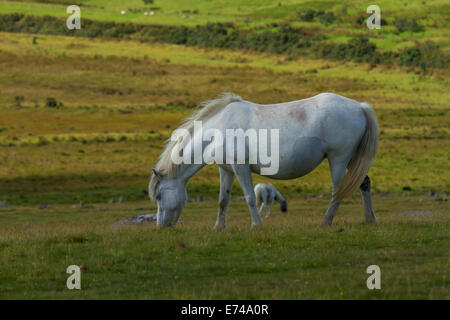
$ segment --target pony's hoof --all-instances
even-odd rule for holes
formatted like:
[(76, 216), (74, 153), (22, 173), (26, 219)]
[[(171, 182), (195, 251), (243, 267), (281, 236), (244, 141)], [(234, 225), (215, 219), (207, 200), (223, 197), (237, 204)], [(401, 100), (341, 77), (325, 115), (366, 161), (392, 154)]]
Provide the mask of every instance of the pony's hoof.
[(332, 227), (332, 223), (330, 222), (324, 222), (326, 221), (322, 222), (319, 226), (322, 228)]
[(379, 223), (379, 220), (376, 218), (372, 220), (368, 220), (364, 221), (368, 224), (372, 224), (375, 225)]
[(263, 223), (261, 222), (257, 223), (252, 223), (251, 229), (260, 228), (263, 226)]
[(215, 225), (213, 228), (214, 231), (221, 231), (225, 229), (225, 225)]

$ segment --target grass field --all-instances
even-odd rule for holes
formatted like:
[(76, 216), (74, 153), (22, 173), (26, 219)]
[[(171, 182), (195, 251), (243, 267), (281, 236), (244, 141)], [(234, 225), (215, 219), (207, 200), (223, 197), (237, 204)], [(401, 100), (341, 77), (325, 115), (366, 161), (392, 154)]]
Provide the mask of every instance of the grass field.
[[(449, 299), (449, 242), (448, 231), (450, 227), (448, 202), (438, 202), (431, 198), (412, 196), (404, 197), (379, 195), (374, 198), (375, 209), (381, 222), (376, 226), (363, 224), (363, 210), (359, 196), (344, 202), (335, 220), (335, 227), (323, 229), (318, 227), (328, 204), (327, 198), (289, 198), (289, 212), (284, 216), (277, 207), (262, 229), (250, 230), (250, 217), (245, 201), (232, 201), (228, 216), (228, 229), (222, 232), (213, 232), (217, 206), (216, 201), (189, 203), (182, 217), (183, 225), (171, 230), (157, 230), (154, 225), (113, 227), (115, 221), (142, 213), (138, 208), (156, 209), (146, 203), (103, 205), (99, 204), (77, 209), (62, 205), (49, 209), (36, 211), (35, 207), (14, 207), (8, 211), (0, 210), (0, 298), (65, 299), (99, 298), (106, 299), (361, 299)], [(66, 290), (66, 268), (72, 264), (82, 266), (81, 291)], [(375, 264), (381, 268), (381, 290), (368, 290), (366, 267)], [(425, 211), (424, 215), (407, 214), (411, 210)]]
[[(10, 208), (0, 209), (0, 298), (86, 298), (269, 299), (449, 299), (449, 237), (450, 211), (447, 196), (450, 192), (449, 158), (450, 86), (448, 66), (440, 68), (365, 63), (245, 50), (177, 45), (119, 38), (87, 38), (50, 35), (44, 31), (40, 34), (0, 32), (0, 201), (6, 200)], [(250, 230), (250, 216), (245, 202), (232, 200), (227, 231), (212, 232), (216, 216), (219, 179), (217, 166), (207, 166), (189, 182), (189, 197), (205, 196), (206, 202), (190, 202), (182, 216), (183, 223), (173, 230), (159, 230), (152, 226), (114, 228), (111, 223), (124, 218), (156, 211), (155, 204), (148, 202), (147, 185), (151, 170), (170, 135), (201, 101), (210, 99), (222, 92), (235, 92), (247, 100), (265, 104), (302, 99), (324, 92), (332, 92), (372, 104), (380, 125), (379, 152), (370, 172), (375, 210), (380, 220), (377, 226), (363, 225), (363, 208), (357, 192), (344, 202), (337, 214), (335, 228), (318, 229), (328, 204), (332, 184), (326, 160), (311, 174), (296, 180), (271, 182), (288, 197), (289, 213), (283, 216), (277, 209), (261, 230)], [(262, 32), (284, 22), (323, 37), (321, 41), (341, 43), (364, 34), (382, 50), (394, 52), (416, 45), (437, 44), (448, 55), (449, 5), (444, 1), (378, 1), (388, 25), (377, 31), (369, 31), (355, 24), (356, 18), (364, 13), (369, 2), (295, 1), (199, 1), (159, 1), (147, 6), (140, 0), (128, 1), (124, 9), (122, 1), (80, 0), (82, 17), (98, 21), (193, 26), (210, 22), (232, 22), (244, 31)], [(28, 15), (65, 17), (66, 0), (0, 1), (0, 14), (23, 13)], [(298, 13), (307, 9), (331, 11), (342, 18), (331, 25), (298, 20)], [(83, 265), (82, 291), (73, 292), (65, 289), (66, 269), (69, 264)], [(380, 265), (382, 272), (382, 291), (366, 289), (366, 267), (372, 264)], [(397, 32), (392, 21), (400, 16), (417, 19), (426, 29), (420, 32)], [(125, 204), (107, 205), (108, 199), (125, 197)], [(232, 197), (243, 194), (236, 180)], [(50, 204), (52, 209), (38, 210), (39, 204)], [(437, 193), (436, 198), (425, 195), (431, 188)], [(268, 182), (266, 178), (254, 176), (255, 182)], [(155, 11), (154, 16), (143, 16), (145, 10)], [(85, 208), (71, 206), (85, 201)]]

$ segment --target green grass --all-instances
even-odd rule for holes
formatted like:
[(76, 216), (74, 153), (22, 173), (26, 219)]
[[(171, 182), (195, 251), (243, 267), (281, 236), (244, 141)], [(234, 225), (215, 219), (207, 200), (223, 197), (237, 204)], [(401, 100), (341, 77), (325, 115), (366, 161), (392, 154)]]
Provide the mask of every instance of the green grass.
[[(342, 204), (333, 228), (318, 228), (328, 203), (325, 198), (289, 198), (289, 214), (283, 216), (277, 207), (272, 216), (260, 230), (250, 230), (250, 217), (244, 201), (233, 201), (229, 211), (228, 228), (221, 233), (210, 230), (215, 221), (216, 202), (189, 203), (182, 217), (183, 223), (171, 230), (158, 230), (153, 226), (111, 227), (112, 222), (143, 213), (135, 209), (141, 206), (149, 207), (147, 203), (127, 203), (119, 205), (89, 205), (81, 210), (62, 205), (46, 210), (38, 210), (33, 207), (14, 207), (8, 211), (0, 210), (0, 298), (39, 299), (57, 298), (82, 299), (283, 299), (448, 299), (449, 273), (449, 205), (426, 197), (422, 201), (417, 197), (379, 196), (374, 198), (374, 205), (381, 222), (376, 226), (362, 224), (363, 219), (361, 199), (348, 199)], [(83, 267), (80, 292), (67, 290), (65, 284), (68, 275), (64, 271), (72, 263)], [(381, 290), (368, 290), (366, 268), (373, 263), (381, 267)], [(425, 210), (437, 213), (422, 216), (400, 215), (407, 210)], [(156, 209), (151, 205), (146, 212)]]

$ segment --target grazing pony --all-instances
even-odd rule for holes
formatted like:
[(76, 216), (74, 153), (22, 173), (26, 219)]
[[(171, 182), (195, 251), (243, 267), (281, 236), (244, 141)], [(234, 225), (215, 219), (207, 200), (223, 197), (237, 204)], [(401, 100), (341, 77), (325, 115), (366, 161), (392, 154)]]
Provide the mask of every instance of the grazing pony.
[[(235, 94), (227, 93), (215, 100), (204, 102), (201, 106), (180, 128), (193, 133), (187, 145), (199, 144), (205, 148), (214, 141), (206, 141), (202, 135), (194, 132), (195, 121), (201, 121), (204, 129), (214, 129), (225, 137), (227, 129), (278, 129), (277, 147), (279, 164), (278, 171), (267, 176), (274, 179), (286, 180), (301, 177), (312, 171), (327, 157), (330, 166), (332, 185), (332, 196), (322, 226), (331, 226), (333, 218), (343, 198), (359, 187), (363, 199), (366, 222), (377, 222), (372, 205), (368, 172), (377, 152), (379, 131), (376, 116), (369, 105), (333, 93), (323, 93), (307, 99), (270, 105), (263, 105), (244, 100)], [(172, 226), (176, 224), (187, 201), (186, 185), (190, 178), (210, 162), (202, 160), (198, 163), (174, 163), (173, 154), (179, 151), (179, 141), (172, 139), (167, 144), (157, 163), (149, 184), (149, 195), (152, 200), (156, 200), (158, 205), (157, 222), (158, 226)], [(243, 163), (229, 161), (219, 164), (220, 180), (219, 210), (215, 228), (220, 229), (225, 228), (225, 219), (234, 177), (236, 176), (243, 191), (252, 219), (252, 226), (262, 225), (262, 221), (257, 208), (251, 173), (260, 174), (267, 164), (259, 159), (254, 163), (250, 163), (249, 150), (253, 145), (245, 142), (245, 158)], [(185, 148), (182, 155), (194, 156), (193, 148)], [(234, 159), (232, 153), (226, 155)]]
[[(271, 184), (266, 184), (260, 183), (255, 186), (254, 190), (258, 207), (261, 204), (259, 211), (261, 215), (262, 210), (265, 209), (266, 218), (269, 218), (271, 215), (272, 206), (274, 201), (278, 201), (280, 205), (281, 212), (287, 212), (287, 202), (278, 190)], [(269, 212), (267, 215), (267, 205), (269, 202)]]

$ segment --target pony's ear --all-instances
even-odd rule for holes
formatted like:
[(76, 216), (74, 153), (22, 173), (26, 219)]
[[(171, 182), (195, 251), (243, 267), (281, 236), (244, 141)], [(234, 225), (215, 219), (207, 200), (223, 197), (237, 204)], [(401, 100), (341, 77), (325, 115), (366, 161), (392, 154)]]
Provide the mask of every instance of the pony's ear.
[(161, 174), (154, 168), (152, 170), (154, 174), (157, 178), (159, 180), (163, 179), (162, 178)]

